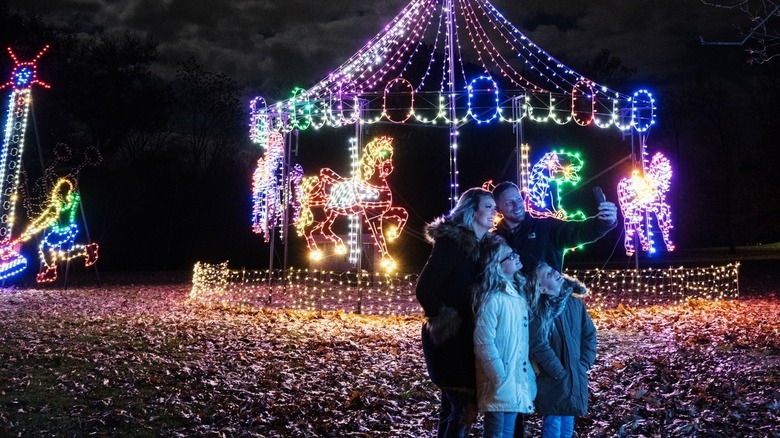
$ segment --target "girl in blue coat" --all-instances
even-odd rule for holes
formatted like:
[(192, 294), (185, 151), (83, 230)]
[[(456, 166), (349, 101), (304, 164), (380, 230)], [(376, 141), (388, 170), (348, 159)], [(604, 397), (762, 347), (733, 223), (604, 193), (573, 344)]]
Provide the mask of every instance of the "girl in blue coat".
[(533, 412), (533, 401), (536, 394), (536, 376), (529, 360), (529, 317), (528, 306), (522, 287), (526, 281), (519, 271), (522, 266), (519, 255), (507, 246), (503, 238), (497, 236), (486, 241), (481, 250), (481, 271), (474, 289), (475, 328), (473, 337), (476, 360), (477, 400), (480, 411), (484, 413), (484, 437), (496, 438), (513, 437), (517, 414)]
[(542, 438), (570, 438), (573, 434), (575, 417), (586, 414), (588, 403), (588, 381), (587, 372), (596, 360), (596, 330), (580, 297), (588, 292), (578, 280), (563, 275), (546, 264), (542, 263), (529, 270), (526, 287), (531, 297), (533, 311), (530, 329), (530, 356), (540, 369), (537, 380), (538, 396), (535, 402), (536, 411), (543, 417)]

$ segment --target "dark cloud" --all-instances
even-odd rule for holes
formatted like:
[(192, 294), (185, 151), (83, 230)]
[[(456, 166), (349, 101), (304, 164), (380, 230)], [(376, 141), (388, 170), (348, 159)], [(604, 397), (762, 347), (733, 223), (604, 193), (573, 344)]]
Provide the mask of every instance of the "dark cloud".
[[(117, 1), (81, 0), (11, 0), (10, 7), (39, 12), (47, 20), (60, 26), (87, 32), (99, 30), (131, 31), (150, 36), (159, 42), (163, 59), (171, 66), (192, 56), (213, 71), (226, 73), (255, 93), (286, 93), (292, 85), (309, 86), (338, 66), (370, 39), (404, 7), (407, 0), (385, 0), (381, 1), (349, 0), (314, 2), (307, 0), (214, 0), (207, 2), (188, 0), (139, 0)], [(580, 65), (604, 49), (638, 71), (637, 76), (650, 81), (664, 82), (699, 69), (690, 52), (702, 49), (698, 43), (699, 35), (722, 36), (733, 15), (706, 6), (695, 0), (602, 0), (595, 2), (560, 0), (495, 0), (494, 5), (512, 22), (549, 53), (569, 65)]]

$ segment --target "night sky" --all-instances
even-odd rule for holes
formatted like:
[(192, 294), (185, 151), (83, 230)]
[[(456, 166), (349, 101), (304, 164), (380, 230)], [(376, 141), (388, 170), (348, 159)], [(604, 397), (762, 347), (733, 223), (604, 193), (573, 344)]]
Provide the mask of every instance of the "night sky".
[[(163, 60), (169, 65), (192, 56), (213, 71), (226, 73), (246, 87), (247, 92), (274, 97), (272, 92), (288, 93), (293, 85), (308, 87), (340, 64), (372, 37), (406, 4), (405, 0), (368, 1), (344, 0), (321, 2), (299, 1), (242, 1), (220, 0), (205, 2), (179, 0), (160, 1), (10, 0), (9, 7), (38, 13), (52, 24), (85, 32), (129, 30), (152, 37), (159, 42)], [(637, 70), (636, 79), (652, 87), (704, 69), (744, 60), (744, 54), (737, 48), (702, 49), (698, 39), (731, 41), (738, 39), (733, 26), (743, 24), (744, 18), (736, 12), (709, 7), (696, 0), (627, 1), (617, 0), (590, 2), (563, 0), (544, 0), (516, 1), (498, 0), (493, 3), (505, 16), (544, 49), (569, 65), (589, 59), (603, 48)]]
[[(48, 24), (84, 35), (130, 31), (155, 39), (161, 56), (154, 66), (156, 74), (172, 77), (177, 64), (191, 57), (210, 71), (225, 74), (239, 83), (244, 101), (258, 94), (273, 102), (287, 97), (294, 86), (310, 87), (364, 45), (406, 4), (406, 0), (270, 1), (187, 1), (11, 0), (8, 8), (38, 15)], [(635, 72), (626, 83), (611, 87), (627, 94), (645, 86), (664, 97), (677, 96), (704, 78), (715, 83), (715, 90), (728, 90), (739, 102), (740, 111), (749, 105), (777, 65), (748, 65), (745, 51), (735, 46), (700, 45), (700, 38), (711, 41), (732, 41), (740, 38), (734, 26), (745, 25), (745, 18), (736, 11), (712, 8), (696, 0), (627, 1), (613, 0), (593, 2), (553, 0), (517, 1), (497, 0), (492, 3), (535, 43), (569, 66), (579, 69), (603, 49)], [(716, 151), (705, 148), (713, 139), (700, 134), (703, 122), (682, 132), (659, 116), (659, 126), (649, 138), (648, 145), (669, 153), (678, 166), (685, 166), (677, 175), (678, 184), (694, 184), (671, 201), (678, 207), (677, 240), (699, 246), (727, 244), (728, 236), (717, 227), (699, 234), (694, 228), (712, 214), (714, 222), (729, 221), (738, 229), (775, 229), (764, 233), (742, 233), (734, 239), (739, 245), (778, 240), (777, 224), (756, 223), (759, 213), (733, 216), (740, 206), (770, 202), (769, 211), (778, 211), (776, 195), (758, 194), (754, 201), (741, 196), (743, 188), (771, 184), (770, 179), (756, 179), (752, 163), (768, 163), (777, 156), (762, 143), (773, 126), (744, 113), (734, 122), (719, 119), (705, 131), (714, 132), (713, 126), (731, 125), (719, 138), (728, 140), (726, 148), (744, 147), (740, 140), (749, 137), (754, 150), (732, 171), (744, 174), (739, 189), (729, 195), (736, 201), (727, 219), (723, 209), (711, 208), (722, 195), (709, 193), (709, 198), (697, 196), (714, 186), (712, 182), (699, 182), (703, 174), (716, 176), (719, 188), (721, 169), (707, 169), (719, 162)], [(407, 267), (419, 267), (427, 255), (427, 245), (419, 238), (424, 224), (446, 210), (447, 132), (425, 133), (373, 126), (368, 134), (392, 133), (406, 149), (396, 151), (395, 198), (410, 211), (409, 233), (393, 251), (411, 259)], [(551, 147), (563, 145), (581, 147), (590, 166), (588, 178), (605, 171), (602, 177), (588, 182), (605, 185), (608, 196), (615, 201), (614, 182), (631, 169), (622, 166), (609, 173), (607, 169), (631, 151), (631, 145), (614, 130), (583, 129), (555, 131), (528, 123), (525, 134), (532, 146)], [(461, 189), (489, 179), (510, 178), (506, 170), (514, 144), (511, 128), (506, 124), (497, 128), (472, 128), (463, 132)], [(354, 129), (344, 129), (322, 134), (306, 132), (301, 135), (300, 160), (306, 168), (330, 166), (344, 170), (346, 164), (340, 155)], [(265, 266), (268, 249), (258, 236), (236, 238), (253, 247), (233, 250), (241, 264)], [(238, 226), (248, 233), (247, 205), (236, 206), (240, 218), (216, 225), (215, 235), (235, 233)], [(590, 253), (602, 261), (620, 239), (617, 231)], [(166, 264), (166, 268), (183, 269), (193, 260), (182, 257)], [(248, 170), (260, 154), (247, 142)], [(694, 119), (709, 119), (701, 114), (691, 114), (678, 119), (683, 125)], [(122, 270), (124, 259), (117, 256), (113, 265), (107, 248), (108, 265)], [(212, 258), (232, 258), (231, 249), (221, 248)], [(589, 189), (577, 195), (574, 203), (591, 201)], [(209, 245), (191, 251), (196, 259), (210, 250)], [(236, 200), (248, 199), (249, 193), (223, 194)], [(109, 236), (118, 230), (107, 225), (100, 236)], [(430, 174), (442, 179), (440, 184), (425, 180)], [(661, 99), (658, 111), (672, 111)], [(167, 242), (167, 252), (178, 245), (176, 240)], [(497, 158), (485, 164), (486, 152)], [(768, 111), (778, 111), (778, 103)], [(56, 78), (45, 78), (56, 85)]]

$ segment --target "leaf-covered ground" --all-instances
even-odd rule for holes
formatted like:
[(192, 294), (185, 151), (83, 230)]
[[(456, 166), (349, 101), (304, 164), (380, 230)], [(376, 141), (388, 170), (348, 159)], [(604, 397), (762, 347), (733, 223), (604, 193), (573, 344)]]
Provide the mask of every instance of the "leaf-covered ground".
[[(431, 436), (436, 422), (436, 391), (427, 378), (419, 344), (419, 317), (379, 318), (340, 313), (312, 314), (289, 311), (267, 311), (249, 314), (203, 308), (187, 301), (189, 284), (157, 286), (118, 286), (98, 289), (0, 290), (0, 436), (235, 436), (296, 437), (305, 436), (360, 437)], [(578, 436), (721, 436), (780, 437), (780, 297), (771, 292), (728, 302), (694, 302), (684, 305), (634, 309), (622, 308), (592, 313), (599, 331), (599, 357), (591, 376), (591, 412), (577, 421)], [(531, 416), (527, 436), (538, 436), (538, 418)]]

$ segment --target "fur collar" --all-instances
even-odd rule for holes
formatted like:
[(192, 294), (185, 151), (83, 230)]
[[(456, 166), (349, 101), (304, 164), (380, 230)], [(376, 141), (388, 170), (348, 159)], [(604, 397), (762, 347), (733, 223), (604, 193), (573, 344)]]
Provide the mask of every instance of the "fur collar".
[(426, 239), (431, 243), (443, 237), (453, 239), (460, 249), (464, 251), (473, 261), (477, 261), (479, 257), (479, 242), (474, 231), (460, 225), (457, 225), (445, 217), (441, 217), (426, 225), (425, 232)]
[(568, 275), (564, 275), (564, 281), (562, 286), (560, 295), (556, 297), (552, 297), (546, 296), (541, 299), (536, 311), (537, 315), (544, 321), (551, 321), (562, 313), (569, 298), (573, 296), (576, 298), (581, 298), (587, 294), (587, 290), (583, 283), (577, 279)]

